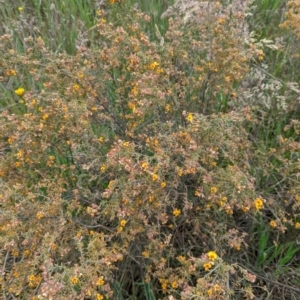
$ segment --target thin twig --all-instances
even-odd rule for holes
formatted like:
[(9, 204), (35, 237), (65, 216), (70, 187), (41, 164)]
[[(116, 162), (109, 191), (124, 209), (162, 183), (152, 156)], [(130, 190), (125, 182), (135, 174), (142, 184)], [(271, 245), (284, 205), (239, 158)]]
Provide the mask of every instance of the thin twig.
[(260, 275), (256, 273), (242, 265), (240, 265), (241, 267), (245, 269), (251, 273), (255, 275), (259, 278), (266, 281), (275, 284), (273, 285), (277, 285), (294, 291), (300, 293), (300, 289), (290, 286), (287, 285), (279, 282)]
[(112, 233), (116, 233), (113, 230), (103, 225), (99, 224), (95, 225), (91, 225), (85, 224), (80, 221), (77, 219), (73, 219), (75, 218), (71, 219), (76, 223), (87, 228), (92, 229), (101, 228), (106, 230)]

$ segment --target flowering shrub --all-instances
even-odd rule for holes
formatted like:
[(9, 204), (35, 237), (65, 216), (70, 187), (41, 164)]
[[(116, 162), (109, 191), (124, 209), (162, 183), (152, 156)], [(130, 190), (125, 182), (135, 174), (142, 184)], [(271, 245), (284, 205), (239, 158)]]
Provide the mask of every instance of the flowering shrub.
[[(256, 115), (246, 108), (230, 112), (228, 101), (237, 98), (238, 85), (242, 83), (253, 61), (260, 62), (265, 57), (259, 44), (251, 43), (245, 20), (246, 9), (238, 0), (230, 4), (226, 1), (194, 2), (206, 6), (208, 15), (198, 10), (176, 12), (176, 5), (163, 15), (170, 18), (168, 31), (162, 36), (157, 26), (156, 38), (152, 41), (144, 30), (151, 18), (125, 1), (109, 1), (109, 9), (97, 11), (97, 24), (93, 29), (97, 34), (95, 45), (89, 48), (81, 45), (74, 56), (49, 51), (42, 38), (27, 37), (25, 53), (15, 51), (12, 36), (5, 35), (0, 38), (1, 82), (4, 92), (0, 102), (5, 104), (0, 117), (1, 138), (0, 174), (1, 194), (1, 235), (1, 291), (6, 298), (35, 299), (118, 299), (119, 292), (127, 298), (141, 292), (139, 286), (150, 286), (156, 299), (252, 299), (261, 292), (255, 276), (244, 264), (243, 255), (258, 241), (248, 228), (262, 218), (269, 225), (271, 234), (279, 236), (289, 228), (293, 233), (299, 226), (299, 185), (296, 179), (299, 173), (298, 155), (299, 143), (293, 138), (300, 132), (296, 120), (285, 128), (291, 133), (288, 141), (282, 137), (266, 159), (261, 156), (248, 130), (249, 122), (256, 122)], [(256, 167), (259, 163), (268, 170), (279, 172), (285, 191), (267, 193), (257, 185)], [(269, 189), (276, 188), (277, 183), (266, 177)], [(250, 262), (256, 262), (255, 253), (251, 253)]]

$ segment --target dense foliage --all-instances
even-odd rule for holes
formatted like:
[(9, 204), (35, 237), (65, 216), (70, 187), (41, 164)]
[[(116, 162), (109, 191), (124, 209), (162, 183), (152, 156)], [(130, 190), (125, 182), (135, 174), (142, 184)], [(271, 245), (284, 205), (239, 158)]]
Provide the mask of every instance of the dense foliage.
[[(299, 56), (295, 51), (299, 36), (299, 1), (279, 2), (269, 1), (269, 6), (253, 1), (152, 1), (152, 6), (123, 0), (56, 2), (27, 0), (23, 6), (10, 3), (9, 9), (0, 3), (0, 90), (1, 115), (0, 120), (0, 294), (3, 299), (253, 299), (296, 299), (300, 297), (300, 241), (296, 238), (300, 228), (300, 124), (299, 89), (297, 67)], [(267, 24), (260, 25), (268, 10), (279, 16), (271, 24), (279, 29), (274, 33)]]

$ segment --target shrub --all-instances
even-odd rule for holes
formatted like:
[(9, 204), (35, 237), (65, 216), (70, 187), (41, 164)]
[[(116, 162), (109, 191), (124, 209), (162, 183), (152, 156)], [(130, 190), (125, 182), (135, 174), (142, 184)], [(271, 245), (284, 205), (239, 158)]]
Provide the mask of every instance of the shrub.
[[(255, 283), (257, 277), (250, 269), (251, 264), (261, 267), (272, 238), (299, 227), (297, 216), (299, 208), (298, 159), (298, 124), (295, 120), (285, 128), (289, 139), (281, 138), (268, 155), (257, 147), (255, 131), (257, 112), (241, 105), (234, 111), (230, 109), (239, 99), (240, 89), (253, 62), (261, 62), (264, 57), (262, 44), (252, 40), (245, 21), (246, 7), (239, 2), (195, 2), (195, 6), (187, 10), (178, 2), (163, 15), (169, 18), (169, 27), (164, 36), (156, 25), (156, 36), (150, 39), (145, 32), (150, 18), (126, 1), (110, 1), (109, 8), (97, 11), (97, 25), (90, 30), (96, 41), (90, 48), (81, 44), (73, 56), (66, 53), (52, 53), (41, 37), (24, 39), (24, 52), (16, 51), (12, 37), (6, 34), (0, 38), (2, 102), (3, 108), (0, 121), (2, 154), (0, 166), (1, 184), (1, 229), (2, 293), (6, 298), (37, 299), (120, 299), (132, 297), (170, 299), (252, 299), (261, 293), (262, 285)], [(272, 257), (284, 266), (299, 250), (294, 243), (282, 248), (281, 253)], [(261, 227), (269, 222), (267, 232)], [(208, 14), (202, 14), (203, 4)], [(276, 190), (280, 182), (283, 190)], [(269, 187), (265, 192), (262, 182)]]

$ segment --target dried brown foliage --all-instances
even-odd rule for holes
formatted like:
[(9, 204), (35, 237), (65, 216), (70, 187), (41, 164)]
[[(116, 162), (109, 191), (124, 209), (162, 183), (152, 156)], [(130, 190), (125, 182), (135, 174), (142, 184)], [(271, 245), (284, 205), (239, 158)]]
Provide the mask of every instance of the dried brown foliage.
[[(249, 224), (271, 212), (277, 223), (273, 230), (277, 236), (298, 224), (300, 186), (297, 181), (300, 165), (294, 155), (300, 149), (298, 140), (279, 140), (277, 149), (272, 150), (267, 160), (254, 150), (256, 146), (244, 126), (255, 119), (250, 107), (243, 106), (241, 110), (231, 111), (222, 99), (236, 99), (236, 86), (243, 81), (252, 61), (260, 61), (264, 58), (260, 46), (251, 41), (245, 21), (246, 6), (239, 0), (230, 4), (213, 1), (208, 3), (195, 1), (196, 6), (175, 3), (169, 29), (164, 37), (157, 31), (157, 41), (151, 41), (142, 30), (149, 17), (125, 3), (112, 8), (122, 15), (122, 25), (109, 22), (109, 12), (98, 11), (98, 47), (87, 48), (82, 44), (74, 56), (54, 54), (46, 48), (42, 38), (26, 38), (26, 53), (22, 54), (15, 51), (11, 36), (5, 35), (0, 38), (1, 70), (0, 80), (6, 91), (5, 100), (11, 103), (2, 111), (0, 120), (1, 140), (0, 173), (1, 177), (1, 236), (1, 293), (8, 299), (116, 299), (117, 284), (129, 298), (135, 287), (133, 282), (150, 283), (158, 299), (252, 299), (262, 291), (254, 288), (257, 277), (241, 264), (243, 255), (250, 246)], [(260, 193), (252, 167), (258, 164), (281, 173), (284, 184), (276, 199)], [(295, 121), (286, 128), (299, 133), (299, 123)], [(269, 161), (270, 156), (280, 162), (275, 166)], [(204, 15), (202, 5), (209, 5)]]

